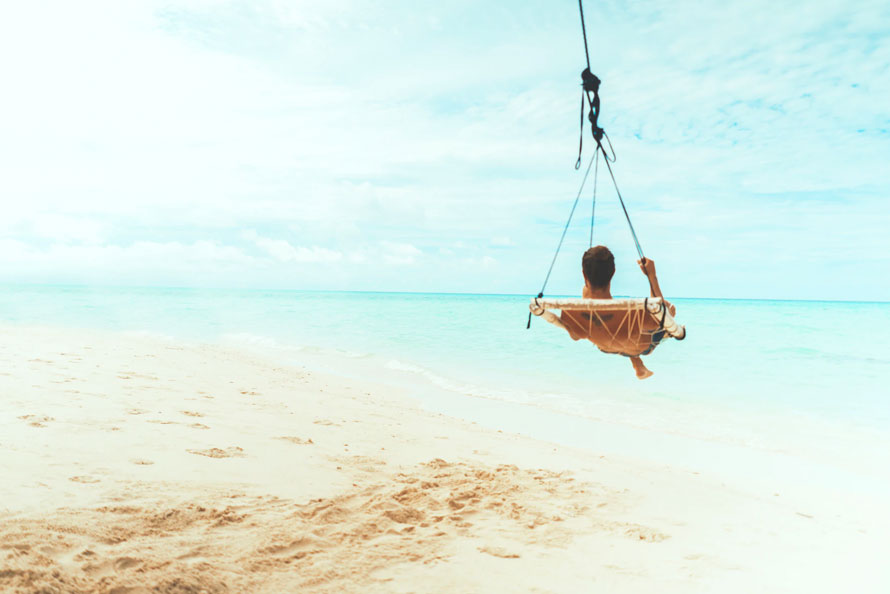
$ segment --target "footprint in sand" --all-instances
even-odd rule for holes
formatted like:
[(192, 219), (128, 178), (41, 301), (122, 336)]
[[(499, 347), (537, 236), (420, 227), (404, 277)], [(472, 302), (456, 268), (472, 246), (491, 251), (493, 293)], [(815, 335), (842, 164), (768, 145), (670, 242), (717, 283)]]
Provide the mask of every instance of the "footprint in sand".
[(210, 429), (210, 427), (204, 424), (200, 423), (193, 423), (188, 426), (195, 429), (201, 429), (203, 430)]
[(133, 415), (139, 415), (147, 413), (151, 411), (144, 409), (134, 408), (126, 411), (128, 414)]
[(176, 559), (181, 560), (187, 560), (196, 558), (201, 557), (205, 557), (211, 548), (207, 546), (198, 546), (176, 557)]
[(186, 451), (193, 454), (214, 458), (245, 457), (245, 455), (242, 448), (238, 447), (230, 447), (224, 450), (219, 448), (212, 448), (205, 450), (201, 450), (187, 449)]
[(43, 415), (25, 415), (17, 417), (22, 420), (28, 421), (30, 426), (35, 427), (46, 427), (45, 423), (54, 421), (55, 419), (51, 417)]
[(138, 465), (153, 465), (154, 463), (153, 461), (142, 459), (134, 459), (129, 461), (132, 463)]
[(201, 417), (205, 416), (202, 413), (194, 411), (179, 411), (184, 415), (194, 417)]
[(299, 445), (305, 445), (314, 444), (313, 439), (303, 439), (299, 437), (293, 436), (282, 436), (275, 439), (283, 440)]
[(72, 476), (67, 480), (74, 482), (86, 484), (92, 484), (100, 482), (100, 480), (93, 477), (85, 476)]
[(82, 561), (86, 559), (94, 558), (97, 554), (95, 552), (89, 549), (85, 549), (74, 556), (74, 561)]
[(318, 419), (312, 422), (317, 425), (328, 426), (338, 427), (342, 425), (341, 424), (333, 422), (333, 421), (326, 419)]
[(628, 527), (624, 531), (625, 535), (635, 540), (650, 542), (661, 542), (671, 537), (650, 528), (643, 526), (631, 524), (624, 524)]
[(496, 557), (508, 559), (512, 559), (519, 558), (520, 554), (512, 553), (501, 547), (491, 546), (483, 546), (481, 547), (476, 547), (479, 551)]
[(113, 564), (114, 568), (118, 571), (135, 567), (142, 564), (141, 560), (136, 558), (123, 556), (125, 557), (120, 557), (114, 560)]

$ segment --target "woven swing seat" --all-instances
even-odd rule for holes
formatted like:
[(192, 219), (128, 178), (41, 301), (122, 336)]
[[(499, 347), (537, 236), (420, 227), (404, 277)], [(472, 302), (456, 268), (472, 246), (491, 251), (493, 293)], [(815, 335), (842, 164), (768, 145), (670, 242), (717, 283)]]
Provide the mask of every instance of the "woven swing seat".
[[(662, 298), (653, 297), (651, 298), (595, 299), (568, 298), (564, 299), (532, 298), (530, 304), (531, 308), (541, 308), (545, 310), (555, 310), (575, 312), (589, 312), (591, 322), (600, 313), (624, 312), (625, 320), (621, 325), (629, 335), (636, 333), (642, 334), (646, 332), (644, 325), (645, 318), (650, 315), (668, 335), (681, 341), (686, 335), (685, 326), (679, 325), (666, 307)], [(543, 316), (548, 321), (558, 326), (563, 326), (557, 316)]]

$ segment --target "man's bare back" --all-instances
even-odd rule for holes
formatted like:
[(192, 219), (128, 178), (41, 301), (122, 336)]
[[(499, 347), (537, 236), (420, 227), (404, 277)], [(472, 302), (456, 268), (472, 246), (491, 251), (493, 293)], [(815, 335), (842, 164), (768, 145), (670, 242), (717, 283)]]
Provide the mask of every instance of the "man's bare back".
[[(656, 320), (647, 314), (640, 318), (633, 313), (617, 312), (600, 312), (562, 311), (560, 318), (562, 324), (574, 340), (590, 339), (602, 352), (624, 355), (630, 358), (638, 378), (644, 379), (654, 374), (643, 363), (640, 357), (649, 354), (666, 335)], [(611, 279), (614, 272), (614, 259), (610, 251), (602, 245), (589, 249), (582, 261), (585, 281), (582, 297), (586, 299), (612, 299), (610, 288)], [(651, 296), (663, 298), (658, 282), (653, 260), (645, 259), (637, 262), (649, 282)], [(670, 303), (664, 302), (673, 315), (675, 308)]]
[[(642, 322), (642, 333), (633, 315), (627, 315), (623, 312), (615, 312), (593, 313), (577, 311), (563, 311), (560, 318), (569, 333), (574, 340), (588, 339), (604, 352), (629, 356), (640, 356), (652, 346), (652, 335), (659, 331), (658, 324), (649, 316), (645, 316)], [(630, 324), (631, 330), (627, 330)]]

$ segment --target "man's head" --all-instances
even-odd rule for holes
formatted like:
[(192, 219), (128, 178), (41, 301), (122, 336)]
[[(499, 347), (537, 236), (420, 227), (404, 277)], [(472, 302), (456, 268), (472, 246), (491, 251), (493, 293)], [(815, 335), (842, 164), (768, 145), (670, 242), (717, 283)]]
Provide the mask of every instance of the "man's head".
[(585, 279), (592, 288), (608, 288), (615, 271), (614, 257), (610, 250), (604, 246), (596, 246), (587, 250), (584, 254), (582, 260), (582, 268)]

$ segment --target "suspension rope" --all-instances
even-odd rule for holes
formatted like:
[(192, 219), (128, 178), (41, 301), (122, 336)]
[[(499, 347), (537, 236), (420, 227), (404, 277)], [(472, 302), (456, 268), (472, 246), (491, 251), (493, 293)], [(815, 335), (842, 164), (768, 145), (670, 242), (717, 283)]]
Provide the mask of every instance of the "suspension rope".
[(589, 247), (593, 247), (593, 242), (595, 218), (596, 199), (596, 195), (598, 184), (598, 173), (599, 155), (599, 151), (595, 151), (595, 157), (596, 164), (594, 169), (595, 173), (593, 183), (593, 192), (591, 216), (590, 229)]
[[(609, 137), (598, 124), (598, 118), (600, 114), (600, 100), (598, 92), (601, 81), (591, 72), (588, 42), (582, 0), (578, 0), (585, 54), (586, 68), (581, 74), (582, 84), (579, 149), (578, 158), (575, 164), (575, 170), (580, 169), (583, 147), (584, 109), (586, 97), (589, 108), (588, 119), (591, 125), (591, 132), (597, 146), (585, 172), (577, 194), (542, 286), (536, 299), (543, 298), (545, 291), (578, 204), (591, 168), (596, 161), (591, 215), (589, 244), (592, 248), (595, 219), (596, 198), (598, 179), (599, 156), (601, 152), (630, 230), (638, 254), (642, 263), (647, 263), (611, 166), (617, 159), (616, 153)], [(606, 150), (602, 141), (605, 136), (612, 156)], [(532, 314), (529, 313), (527, 328), (530, 328)]]
[[(606, 156), (605, 161), (623, 211), (630, 229), (636, 248), (641, 260), (645, 263), (646, 259), (643, 253), (640, 243), (636, 234), (619, 188), (610, 164), (608, 157)], [(605, 151), (600, 143), (598, 149), (603, 151), (604, 157), (605, 155)]]
[(552, 260), (540, 292), (540, 296), (543, 297), (543, 293), (548, 282), (565, 238), (585, 184), (595, 157), (592, 157), (584, 176), (571, 210), (567, 221), (560, 238), (556, 251)]
[(589, 107), (588, 120), (590, 121), (592, 134), (598, 145), (605, 131), (598, 124), (598, 118), (600, 114), (600, 99), (598, 93), (599, 86), (602, 81), (591, 72), (590, 66), (589, 49), (586, 31), (582, 0), (579, 0), (579, 8), (585, 52), (585, 57), (587, 66), (581, 74), (582, 82), (582, 87), (579, 144), (579, 153), (575, 165), (576, 170), (580, 168), (583, 149), (584, 103), (586, 97)]
[[(540, 291), (536, 298), (542, 298), (562, 246), (585, 185), (588, 176), (595, 159), (597, 153), (594, 154), (586, 170), (566, 223), (563, 230), (551, 263)], [(527, 327), (530, 328), (531, 316), (530, 312)]]
[(584, 43), (585, 51), (586, 62), (588, 70), (590, 69), (590, 62), (586, 29), (583, 8), (582, 0), (579, 0), (579, 9), (582, 27), (582, 31)]
[[(617, 159), (611, 140), (602, 128), (598, 127), (598, 118), (600, 114), (600, 101), (598, 93), (600, 79), (593, 75), (590, 69), (589, 49), (583, 7), (583, 0), (578, 0), (587, 68), (582, 73), (582, 93), (581, 140), (579, 144), (579, 155), (574, 168), (579, 169), (583, 144), (583, 114), (584, 98), (586, 94), (590, 107), (589, 118), (591, 125), (591, 131), (597, 144), (595, 152), (597, 156), (601, 150), (632, 235), (636, 248), (641, 259), (645, 264), (645, 257), (631, 221), (625, 204), (613, 172), (611, 166)], [(592, 211), (591, 218), (590, 244), (592, 248), (594, 225), (594, 221), (598, 167), (598, 157), (597, 160), (597, 169), (595, 173)], [(612, 154), (611, 160), (602, 143), (602, 139), (605, 136)]]

